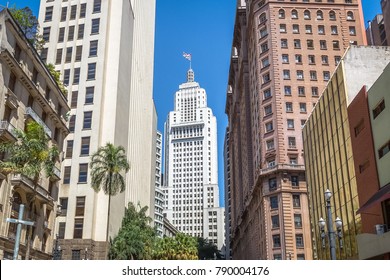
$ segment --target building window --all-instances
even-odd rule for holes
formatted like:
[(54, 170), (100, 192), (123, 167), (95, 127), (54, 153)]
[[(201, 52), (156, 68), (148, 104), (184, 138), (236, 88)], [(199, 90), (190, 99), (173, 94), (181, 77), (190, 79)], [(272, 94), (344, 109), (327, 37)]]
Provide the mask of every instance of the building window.
[(298, 80), (303, 80), (304, 79), (304, 75), (302, 70), (298, 70), (296, 71), (297, 77)]
[(301, 214), (294, 214), (294, 222), (295, 228), (302, 228), (302, 219)]
[(273, 240), (273, 248), (280, 248), (281, 246), (280, 235), (274, 235), (272, 236)]
[(263, 84), (265, 84), (269, 82), (270, 82), (271, 78), (270, 80), (270, 73), (266, 73), (262, 76), (263, 80)]
[(289, 80), (290, 78), (290, 71), (288, 70), (283, 70), (283, 79), (285, 80)]
[(263, 23), (267, 20), (266, 13), (262, 13), (259, 18), (260, 25), (261, 24)]
[(79, 85), (80, 75), (80, 68), (75, 68), (74, 71), (73, 84), (77, 85), (78, 83)]
[(71, 166), (66, 166), (64, 167), (63, 184), (69, 184), (70, 182), (71, 170)]
[(58, 238), (59, 239), (64, 239), (65, 235), (65, 233), (66, 223), (64, 222), (59, 222)]
[(305, 87), (301, 86), (299, 86), (298, 89), (298, 95), (301, 96), (305, 96)]
[(44, 48), (41, 50), (41, 54), (40, 55), (43, 62), (45, 63), (47, 62), (46, 59), (47, 61), (48, 48)]
[(263, 43), (261, 46), (261, 53), (263, 53), (267, 51), (268, 51), (268, 43)]
[(286, 104), (286, 112), (293, 112), (293, 107), (292, 102), (286, 102), (285, 106)]
[(266, 144), (267, 150), (273, 150), (274, 148), (274, 140), (272, 139), (267, 141), (266, 140)]
[(67, 15), (67, 7), (62, 7), (61, 11), (61, 15), (60, 20), (62, 22), (66, 21)]
[(305, 254), (297, 254), (297, 260), (305, 260)]
[(315, 56), (313, 55), (308, 55), (308, 58), (309, 64), (315, 64)]
[(277, 209), (278, 207), (278, 198), (277, 196), (274, 196), (270, 197), (270, 205), (271, 209)]
[(281, 39), (281, 48), (287, 48), (288, 46), (288, 40), (286, 39)]
[(50, 7), (46, 7), (45, 14), (45, 21), (50, 21), (52, 20), (53, 12), (53, 6), (48, 6)]
[(62, 26), (59, 30), (58, 42), (64, 42), (65, 28), (63, 27)]
[(348, 11), (347, 14), (347, 20), (352, 21), (354, 20), (354, 15), (352, 11)]
[(288, 96), (291, 96), (291, 86), (284, 86), (284, 94)]
[(268, 35), (267, 28), (265, 27), (266, 28), (262, 28), (260, 31), (260, 38), (263, 38)]
[(293, 24), (293, 33), (298, 34), (299, 32), (299, 25), (297, 24)]
[(93, 13), (97, 13), (101, 12), (101, 0), (94, 0), (93, 7)]
[(295, 9), (291, 11), (292, 20), (293, 19), (298, 19), (298, 14), (297, 9), (296, 11)]
[(300, 112), (302, 113), (306, 113), (307, 111), (306, 107), (306, 103), (299, 103), (300, 108)]
[(273, 257), (274, 255), (274, 260), (282, 260), (282, 255), (280, 254), (274, 254)]
[(296, 138), (294, 137), (288, 137), (288, 145), (289, 149), (296, 149)]
[(96, 18), (98, 19), (92, 19), (91, 34), (91, 35), (96, 34), (100, 33), (99, 32), (100, 20), (100, 18)]
[(361, 120), (358, 125), (354, 128), (355, 136), (356, 138), (360, 133), (365, 127), (365, 125), (364, 120)]
[(98, 44), (98, 40), (93, 40), (95, 41), (91, 41), (90, 44), (90, 49), (89, 54), (90, 58), (92, 56), (97, 56)]
[(74, 141), (72, 140), (68, 140), (67, 143), (66, 154), (66, 158), (71, 158), (73, 154), (73, 145)]
[(279, 17), (280, 19), (284, 19), (285, 17), (285, 11), (282, 9), (280, 9), (279, 12)]
[(75, 26), (69, 26), (68, 35), (68, 39), (66, 40), (71, 41), (72, 41), (74, 40)]
[(385, 101), (383, 98), (379, 103), (373, 110), (373, 117), (374, 119), (378, 117), (378, 116), (385, 108)]
[(82, 19), (80, 18), (85, 18), (86, 14), (86, 3), (82, 3), (80, 6), (80, 13), (79, 18)]
[(277, 189), (277, 182), (276, 178), (270, 178), (268, 183), (269, 191), (273, 191)]
[(310, 25), (305, 25), (305, 32), (308, 34), (312, 34), (312, 26)]
[(270, 65), (268, 56), (263, 59), (262, 60), (262, 68), (268, 67)]
[(88, 65), (87, 80), (93, 80), (95, 79), (96, 71), (96, 63), (89, 63)]
[(70, 20), (74, 20), (76, 17), (77, 9), (77, 5), (72, 5), (71, 8), (70, 16)]
[(300, 39), (294, 39), (294, 48), (296, 49), (300, 49), (301, 47), (301, 43)]
[(81, 140), (81, 150), (80, 155), (82, 156), (89, 155), (90, 145), (90, 137), (82, 137)]
[(94, 96), (94, 87), (87, 87), (86, 89), (85, 104), (93, 104)]
[(82, 57), (82, 45), (76, 47), (76, 52), (75, 61), (81, 61)]
[[(76, 239), (80, 239), (82, 238), (83, 230), (83, 218), (76, 218), (75, 221), (74, 227), (74, 231), (73, 238)], [(72, 259), (74, 259), (73, 252), (74, 251), (81, 251), (79, 250), (72, 250)], [(79, 258), (77, 259), (80, 259), (80, 255)]]
[(317, 19), (319, 20), (323, 20), (323, 12), (321, 11), (317, 11)]
[(330, 78), (330, 72), (328, 71), (324, 71), (323, 73), (323, 77), (324, 81), (328, 81)]
[(326, 55), (322, 55), (321, 58), (322, 64), (327, 65), (329, 64), (328, 56)]
[(304, 246), (304, 242), (303, 235), (301, 234), (296, 234), (296, 246), (299, 248), (303, 248)]
[(79, 173), (78, 182), (81, 183), (85, 183), (87, 182), (88, 170), (88, 164), (80, 164), (79, 167)]
[(272, 105), (268, 105), (264, 107), (264, 115), (267, 116), (271, 114), (272, 114)]
[(270, 88), (266, 89), (265, 89), (263, 93), (264, 99), (264, 100), (272, 97), (272, 93)]
[(71, 61), (72, 57), (72, 53), (73, 49), (72, 47), (67, 47), (66, 52), (65, 64), (66, 63), (72, 62)]
[(292, 119), (287, 119), (287, 128), (290, 129), (294, 129), (294, 120)]
[(69, 125), (69, 130), (72, 134), (74, 132), (75, 128), (76, 115), (72, 115), (70, 116)]
[(42, 38), (45, 42), (49, 42), (50, 34), (51, 27), (44, 27), (43, 30)]
[(291, 176), (291, 183), (292, 187), (299, 187), (299, 177), (297, 176)]
[(333, 35), (337, 35), (338, 33), (338, 31), (337, 26), (331, 26), (331, 34)]
[(65, 69), (64, 72), (63, 84), (66, 86), (70, 85), (69, 84), (70, 78), (70, 69)]
[(309, 72), (310, 76), (310, 80), (314, 81), (317, 80), (317, 72), (313, 70), (314, 71), (311, 71)]
[(79, 24), (78, 29), (78, 34), (77, 39), (83, 39), (84, 35), (84, 33), (85, 25), (83, 24)]
[(275, 216), (271, 216), (272, 228), (273, 229), (278, 228), (280, 227), (279, 222), (279, 215), (273, 215)]
[(298, 54), (296, 54), (295, 57), (295, 63), (300, 64), (302, 64), (302, 55)]
[(311, 18), (311, 14), (309, 10), (305, 10), (304, 13), (304, 19), (306, 19), (306, 20)]
[(340, 45), (338, 40), (334, 40), (333, 42), (332, 40), (333, 49), (335, 50), (339, 50), (340, 49)]
[(313, 87), (311, 88), (312, 96), (318, 96), (318, 87)]
[(58, 49), (57, 48), (56, 57), (55, 63), (57, 64), (61, 64), (62, 60), (62, 48)]
[(91, 129), (92, 123), (92, 111), (86, 111), (88, 112), (84, 112), (84, 118), (83, 125), (83, 129)]
[(273, 131), (273, 125), (272, 121), (270, 122), (269, 122), (265, 124), (266, 132), (266, 133), (269, 132)]
[(282, 63), (289, 63), (289, 55), (287, 54), (282, 54)]
[(300, 199), (300, 195), (298, 194), (294, 194), (292, 195), (293, 201), (293, 207), (296, 208), (300, 208), (301, 206)]
[(355, 36), (356, 34), (356, 28), (354, 26), (350, 26), (349, 29), (349, 33), (351, 36)]
[(378, 151), (379, 158), (380, 158), (384, 157), (388, 152), (389, 154), (390, 148), (390, 142), (389, 140), (386, 144), (381, 147)]
[(76, 205), (75, 216), (84, 216), (85, 204), (85, 196), (79, 196), (81, 197), (76, 197)]

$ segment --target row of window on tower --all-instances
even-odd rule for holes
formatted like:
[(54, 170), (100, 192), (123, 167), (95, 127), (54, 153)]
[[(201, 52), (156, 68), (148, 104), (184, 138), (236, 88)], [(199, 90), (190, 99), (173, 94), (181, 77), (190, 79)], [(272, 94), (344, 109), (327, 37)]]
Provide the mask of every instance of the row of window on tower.
[[(65, 6), (61, 7), (60, 21), (63, 22), (69, 20), (73, 20), (85, 18), (86, 17), (87, 9), (87, 3), (80, 3), (79, 7), (79, 9), (77, 4), (73, 5), (70, 6), (69, 13), (68, 10), (68, 6)], [(49, 22), (52, 21), (53, 17), (54, 10), (54, 6), (47, 6), (45, 10), (45, 14), (44, 19), (45, 22)], [(93, 2), (91, 12), (94, 13), (100, 13), (101, 11), (101, 0), (93, 0)], [(52, 2), (55, 0), (48, 0), (45, 2)], [(67, 0), (63, 0), (63, 2), (68, 2)], [(77, 15), (78, 13), (79, 17), (77, 19)], [(68, 20), (68, 15), (69, 15), (69, 19)]]

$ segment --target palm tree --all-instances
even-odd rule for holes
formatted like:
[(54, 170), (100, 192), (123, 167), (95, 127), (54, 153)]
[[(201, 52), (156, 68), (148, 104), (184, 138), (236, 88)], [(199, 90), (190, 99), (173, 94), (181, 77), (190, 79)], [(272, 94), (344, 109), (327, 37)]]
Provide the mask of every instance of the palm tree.
[(97, 193), (103, 188), (104, 193), (109, 196), (108, 205), (107, 232), (106, 230), (106, 242), (108, 242), (110, 212), (111, 196), (115, 195), (124, 191), (125, 189), (125, 181), (123, 173), (127, 173), (129, 171), (130, 167), (129, 163), (126, 157), (125, 150), (121, 145), (117, 147), (110, 143), (107, 143), (106, 145), (99, 148), (91, 157), (90, 168), (91, 166), (91, 186)]
[[(52, 177), (54, 174), (55, 161), (59, 154), (58, 148), (54, 145), (49, 148), (49, 138), (41, 125), (32, 121), (26, 124), (25, 131), (16, 129), (14, 132), (18, 141), (14, 143), (6, 142), (0, 143), (0, 152), (4, 152), (7, 153), (8, 157), (5, 162), (0, 162), (0, 169), (5, 172), (24, 175), (32, 180), (34, 187), (34, 192), (28, 204), (30, 205), (34, 205), (39, 181), (44, 170), (46, 177)], [(29, 226), (27, 236), (26, 260), (28, 260), (30, 256), (30, 243), (32, 236), (32, 226)], [(29, 218), (34, 219), (33, 213), (33, 209), (29, 209)]]

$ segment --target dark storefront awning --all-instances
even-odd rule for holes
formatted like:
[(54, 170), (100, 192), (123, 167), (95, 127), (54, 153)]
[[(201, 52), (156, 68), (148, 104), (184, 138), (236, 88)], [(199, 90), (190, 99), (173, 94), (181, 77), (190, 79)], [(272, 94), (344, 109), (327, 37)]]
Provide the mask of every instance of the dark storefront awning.
[(358, 209), (357, 214), (361, 213), (368, 209), (369, 208), (387, 199), (390, 199), (390, 183), (389, 183), (376, 192), (369, 200)]

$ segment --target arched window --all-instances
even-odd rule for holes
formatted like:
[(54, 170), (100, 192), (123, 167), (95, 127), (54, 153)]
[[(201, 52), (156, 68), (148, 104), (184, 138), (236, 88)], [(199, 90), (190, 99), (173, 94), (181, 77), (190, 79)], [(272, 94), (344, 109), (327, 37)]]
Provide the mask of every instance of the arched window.
[(262, 13), (259, 17), (259, 20), (260, 24), (263, 23), (267, 20), (266, 13)]
[(19, 205), (22, 204), (22, 200), (20, 194), (17, 192), (15, 192), (13, 196), (12, 203), (12, 211), (14, 211), (18, 213), (19, 211)]
[(329, 14), (329, 19), (332, 20), (336, 20), (336, 13), (334, 11), (330, 11)]
[(347, 20), (354, 20), (354, 15), (352, 11), (348, 11), (347, 14)]
[(293, 19), (297, 19), (298, 18), (298, 14), (297, 9), (296, 11), (295, 9), (291, 11), (292, 17)]
[(317, 19), (318, 19), (322, 20), (323, 18), (323, 13), (320, 9), (318, 12), (317, 10)]
[(304, 13), (304, 19), (310, 19), (311, 18), (311, 14), (309, 10), (305, 10)]
[(285, 11), (282, 9), (280, 9), (279, 12), (279, 18), (285, 18)]

